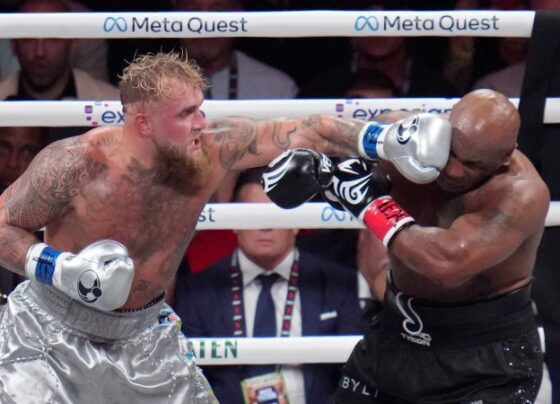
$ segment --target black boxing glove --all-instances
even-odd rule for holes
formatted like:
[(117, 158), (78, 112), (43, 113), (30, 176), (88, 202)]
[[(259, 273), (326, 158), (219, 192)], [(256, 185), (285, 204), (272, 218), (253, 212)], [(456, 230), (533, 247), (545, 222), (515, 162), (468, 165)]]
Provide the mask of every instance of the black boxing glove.
[(351, 158), (341, 162), (334, 167), (332, 180), (323, 193), (323, 198), (334, 208), (338, 210), (347, 211), (358, 218), (362, 210), (378, 196), (376, 190), (370, 184), (373, 175), (372, 168), (372, 164), (360, 158)]
[(386, 175), (381, 171), (374, 168), (362, 159), (352, 158), (339, 163), (334, 169), (332, 181), (323, 193), (325, 200), (338, 210), (341, 206), (355, 217), (363, 222), (387, 247), (393, 238), (405, 225), (414, 223), (414, 219), (391, 198), (388, 194), (390, 190), (390, 183)]
[(308, 201), (318, 193), (323, 191), (331, 180), (333, 169), (332, 161), (326, 156), (320, 153), (310, 149), (297, 148), (288, 150), (270, 162), (268, 166), (263, 173), (261, 182), (265, 192), (275, 204), (285, 209), (290, 209), (301, 205)]

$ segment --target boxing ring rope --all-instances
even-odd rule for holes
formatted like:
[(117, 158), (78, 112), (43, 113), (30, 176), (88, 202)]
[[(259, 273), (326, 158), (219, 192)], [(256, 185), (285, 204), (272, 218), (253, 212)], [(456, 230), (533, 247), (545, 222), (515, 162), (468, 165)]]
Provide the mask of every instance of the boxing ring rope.
[[(319, 336), (317, 337), (263, 338), (190, 338), (189, 342), (199, 365), (277, 364), (331, 363), (345, 363), (356, 344), (363, 336)], [(543, 349), (545, 345), (544, 340), (544, 330), (540, 326), (538, 329)]]
[[(449, 112), (459, 98), (387, 98), (385, 99), (341, 99), (251, 100), (208, 100), (203, 103), (202, 110), (208, 119), (221, 118), (227, 116), (243, 116), (259, 119), (265, 119), (279, 117), (292, 118), (313, 114), (334, 115), (343, 118), (352, 118), (366, 120), (373, 120), (380, 114), (397, 110), (406, 110), (422, 112), (441, 113)], [(122, 107), (119, 101), (0, 101), (0, 126), (20, 126), (23, 121), (26, 126), (54, 126), (58, 127), (73, 126), (97, 126), (123, 123)], [(552, 97), (547, 99), (544, 119), (544, 123), (560, 123), (560, 98)], [(510, 98), (517, 107), (519, 98)]]
[[(224, 203), (220, 204), (207, 204), (199, 216), (197, 230), (242, 229), (285, 228), (316, 229), (330, 229), (335, 228), (354, 229), (365, 228), (362, 224), (346, 212), (336, 210), (326, 203), (308, 203), (293, 209), (283, 209), (273, 204), (261, 203)], [(560, 201), (552, 201), (546, 220), (546, 226), (560, 226)]]
[(266, 338), (189, 338), (189, 342), (199, 365), (263, 364), (343, 363), (347, 360), (353, 348), (363, 336), (320, 336), (314, 337)]
[(535, 11), (466, 10), (462, 11), (363, 11), (297, 11), (253, 12), (157, 12), (95, 13), (22, 13), (0, 14), (0, 38), (26, 38), (41, 37), (64, 38), (124, 38), (231, 37), (318, 37), (335, 36), (339, 37), (366, 36), (473, 36), (496, 37), (531, 37)]

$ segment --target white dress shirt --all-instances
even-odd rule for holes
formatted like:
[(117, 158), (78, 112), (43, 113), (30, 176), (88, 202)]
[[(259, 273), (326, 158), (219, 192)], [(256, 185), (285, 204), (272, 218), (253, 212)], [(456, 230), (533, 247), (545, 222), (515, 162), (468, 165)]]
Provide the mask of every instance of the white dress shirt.
[[(257, 276), (263, 273), (276, 273), (281, 275), (272, 287), (271, 292), (274, 301), (277, 327), (277, 336), (279, 336), (282, 328), (282, 321), (287, 295), (288, 283), (294, 258), (294, 253), (293, 251), (276, 267), (271, 271), (266, 271), (251, 261), (242, 251), (238, 250), (239, 267), (242, 274), (243, 286), (243, 297), (245, 321), (247, 336), (252, 338), (253, 334), (253, 327), (257, 301), (261, 288), (260, 282), (256, 280)], [(297, 364), (291, 365), (282, 365), (281, 369), (287, 388), (290, 404), (306, 404), (303, 372), (301, 366)], [(299, 293), (297, 293), (294, 304), (290, 332), (290, 337), (297, 337), (302, 335), (301, 304)]]

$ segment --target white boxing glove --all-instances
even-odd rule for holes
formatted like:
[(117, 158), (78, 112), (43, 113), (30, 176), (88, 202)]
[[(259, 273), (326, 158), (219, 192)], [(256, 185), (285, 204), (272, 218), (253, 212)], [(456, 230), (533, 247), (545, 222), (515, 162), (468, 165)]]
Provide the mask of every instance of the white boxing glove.
[(125, 246), (113, 240), (101, 240), (86, 247), (76, 255), (68, 252), (62, 252), (54, 249), (43, 243), (34, 244), (28, 251), (25, 269), (27, 276), (30, 280), (54, 286), (72, 298), (97, 309), (104, 311), (109, 311), (117, 309), (124, 305), (129, 295), (134, 274), (134, 266)]
[(359, 134), (358, 149), (361, 157), (371, 160), (382, 159), (392, 162), (402, 175), (411, 181), (420, 184), (424, 184), (434, 181), (445, 166), (449, 157), (451, 143), (452, 127), (448, 120), (436, 114), (422, 113), (410, 116), (393, 124), (374, 122), (367, 123)]

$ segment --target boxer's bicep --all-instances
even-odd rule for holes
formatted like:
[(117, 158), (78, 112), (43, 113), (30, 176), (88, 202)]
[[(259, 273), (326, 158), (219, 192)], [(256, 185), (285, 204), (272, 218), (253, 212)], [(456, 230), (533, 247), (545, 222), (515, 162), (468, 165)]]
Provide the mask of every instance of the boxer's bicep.
[(488, 209), (481, 212), (464, 215), (454, 222), (449, 231), (454, 233), (458, 239), (460, 247), (464, 250), (465, 272), (475, 274), (500, 263), (515, 252), (527, 237), (527, 233), (522, 224), (519, 217), (507, 210), (493, 209)]
[(391, 246), (391, 253), (412, 270), (445, 287), (457, 287), (490, 268), (497, 265), (514, 253), (528, 236), (526, 224), (520, 223), (519, 217), (509, 210), (487, 209), (483, 211), (465, 214), (456, 219), (449, 228), (433, 227), (428, 227), (413, 225), (406, 228), (397, 235)]

